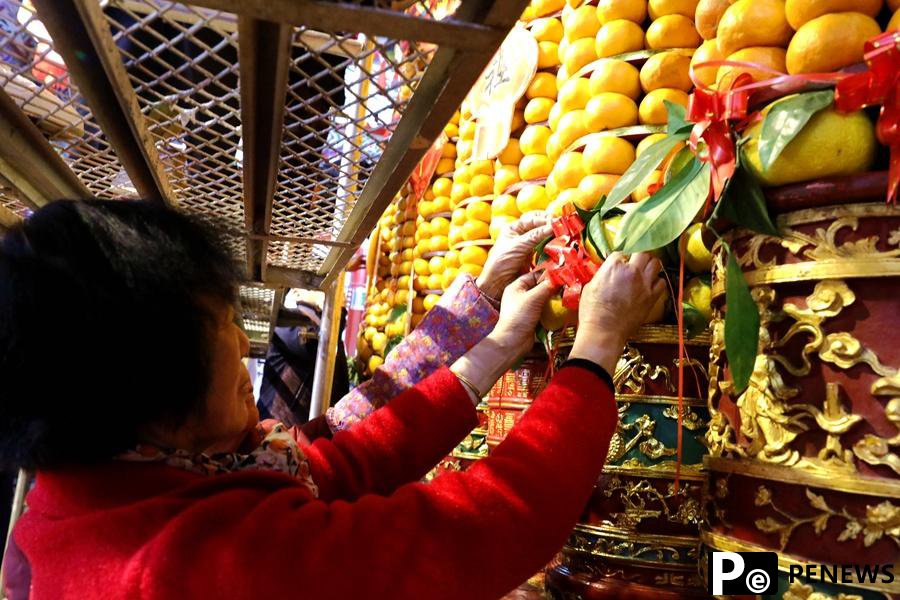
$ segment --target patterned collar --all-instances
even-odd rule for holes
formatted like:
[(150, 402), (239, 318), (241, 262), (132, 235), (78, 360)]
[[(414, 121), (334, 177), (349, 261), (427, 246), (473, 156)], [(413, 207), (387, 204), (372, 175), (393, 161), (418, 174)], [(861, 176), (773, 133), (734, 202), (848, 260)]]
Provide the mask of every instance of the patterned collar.
[(255, 470), (274, 471), (287, 474), (297, 479), (317, 498), (319, 491), (312, 478), (308, 460), (296, 440), (283, 423), (259, 424), (256, 432), (261, 440), (251, 452), (245, 453), (193, 454), (185, 450), (160, 448), (149, 444), (140, 444), (134, 448), (115, 457), (119, 460), (138, 462), (157, 462), (206, 476), (210, 476), (244, 470)]

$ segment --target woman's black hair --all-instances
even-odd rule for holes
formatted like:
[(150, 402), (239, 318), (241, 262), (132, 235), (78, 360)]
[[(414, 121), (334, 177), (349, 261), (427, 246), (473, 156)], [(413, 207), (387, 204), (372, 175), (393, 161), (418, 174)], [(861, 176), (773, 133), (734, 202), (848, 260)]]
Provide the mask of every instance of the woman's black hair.
[(233, 303), (239, 279), (237, 267), (212, 230), (186, 215), (150, 202), (88, 200), (51, 202), (11, 229), (0, 242), (0, 462), (2, 467), (48, 468), (104, 460), (134, 445), (139, 427), (153, 422), (176, 425), (201, 406), (210, 380), (208, 342), (209, 298)]

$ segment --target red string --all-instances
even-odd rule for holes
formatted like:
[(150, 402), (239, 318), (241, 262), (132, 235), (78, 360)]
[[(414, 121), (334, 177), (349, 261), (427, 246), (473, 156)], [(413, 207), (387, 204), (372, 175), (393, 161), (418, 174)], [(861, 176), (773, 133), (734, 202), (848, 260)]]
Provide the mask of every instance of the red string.
[(683, 240), (680, 245), (679, 276), (677, 311), (678, 343), (678, 384), (677, 388), (678, 398), (677, 440), (676, 457), (676, 466), (674, 486), (675, 493), (679, 492), (682, 458), (683, 430), (682, 432), (684, 405), (684, 364), (686, 357), (684, 334), (684, 312), (683, 308), (684, 290), (685, 262), (684, 256), (686, 245)]

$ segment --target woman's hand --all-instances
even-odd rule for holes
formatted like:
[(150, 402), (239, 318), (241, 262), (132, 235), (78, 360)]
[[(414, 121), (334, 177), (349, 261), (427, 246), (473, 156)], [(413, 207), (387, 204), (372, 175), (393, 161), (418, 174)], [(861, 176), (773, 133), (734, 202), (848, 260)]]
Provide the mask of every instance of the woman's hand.
[(543, 272), (531, 272), (520, 277), (507, 287), (503, 294), (498, 323), (490, 336), (502, 344), (512, 356), (511, 364), (532, 348), (534, 341), (534, 332), (541, 315), (542, 309), (556, 288), (549, 280), (539, 280)]
[(544, 211), (534, 211), (526, 214), (503, 229), (489, 255), (482, 272), (476, 281), (480, 290), (489, 297), (499, 299), (505, 289), (529, 264), (537, 244), (552, 234), (552, 228)]
[(542, 308), (556, 288), (548, 281), (539, 281), (541, 273), (533, 272), (520, 277), (506, 288), (503, 296), (498, 324), (492, 332), (455, 363), (450, 370), (473, 384), (480, 395), (485, 395), (497, 379), (514, 365), (519, 358), (532, 348), (534, 341), (534, 333)]
[(579, 307), (579, 323), (574, 345), (569, 358), (585, 358), (598, 364), (612, 374), (626, 341), (644, 322), (654, 304), (665, 289), (665, 281), (658, 276), (662, 269), (660, 262), (649, 253), (634, 254), (628, 259), (619, 252), (614, 252), (605, 261), (594, 277), (583, 289)]

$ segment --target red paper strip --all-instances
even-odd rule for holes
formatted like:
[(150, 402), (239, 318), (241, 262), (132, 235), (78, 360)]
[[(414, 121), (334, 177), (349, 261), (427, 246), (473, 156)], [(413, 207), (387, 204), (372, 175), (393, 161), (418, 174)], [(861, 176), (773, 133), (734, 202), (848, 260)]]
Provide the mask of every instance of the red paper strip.
[(585, 224), (572, 206), (568, 204), (563, 210), (563, 214), (552, 221), (552, 227), (556, 237), (543, 248), (550, 259), (539, 267), (544, 269), (546, 277), (554, 284), (563, 288), (562, 302), (565, 307), (577, 311), (583, 286), (589, 282), (599, 268), (584, 251), (582, 240), (582, 233), (585, 228)]

